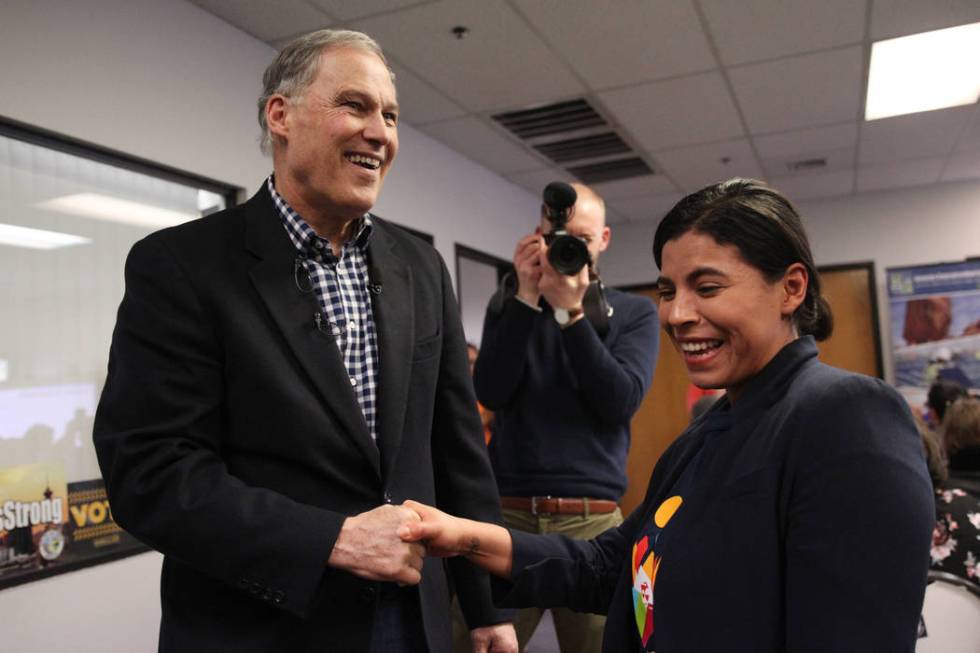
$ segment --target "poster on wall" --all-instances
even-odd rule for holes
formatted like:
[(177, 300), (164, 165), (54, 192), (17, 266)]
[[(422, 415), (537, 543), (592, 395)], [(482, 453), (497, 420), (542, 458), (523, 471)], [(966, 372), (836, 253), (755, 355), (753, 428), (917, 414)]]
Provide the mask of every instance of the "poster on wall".
[(886, 269), (888, 283), (892, 352), (896, 386), (913, 407), (924, 405), (928, 387), (939, 378), (955, 381), (968, 388), (980, 389), (980, 259), (961, 262)]
[(96, 394), (95, 384), (57, 384), (42, 386), (30, 386), (0, 390), (0, 589), (146, 550), (144, 546), (115, 523), (98, 469), (91, 441), (91, 426)]

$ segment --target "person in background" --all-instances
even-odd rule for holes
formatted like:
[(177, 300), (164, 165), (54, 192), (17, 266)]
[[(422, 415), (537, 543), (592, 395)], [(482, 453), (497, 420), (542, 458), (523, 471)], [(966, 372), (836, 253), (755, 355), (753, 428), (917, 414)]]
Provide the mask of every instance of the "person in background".
[[(493, 411), (489, 410), (481, 403), (477, 400), (477, 406), (484, 432), (485, 443), (489, 445), (492, 436), (494, 417)], [(467, 343), (467, 350), (471, 377), (473, 375), (477, 358), (479, 354), (479, 349), (474, 343)]]
[(936, 490), (937, 523), (934, 530), (931, 556), (933, 569), (950, 573), (968, 580), (980, 586), (980, 398), (962, 397), (951, 404), (945, 412), (941, 433), (948, 464), (948, 477)]
[[(96, 416), (94, 438), (116, 521), (162, 554), (160, 650), (177, 652), (368, 651), (375, 653), (417, 653), (447, 651), (451, 641), (447, 576), (441, 561), (424, 558), (424, 547), (399, 540), (396, 527), (418, 516), (397, 504), (411, 497), (480, 519), (499, 520), (499, 505), (468, 374), (461, 323), (446, 267), (433, 248), (370, 213), (398, 150), (398, 105), (392, 74), (377, 43), (359, 32), (320, 30), (287, 43), (266, 71), (258, 107), (264, 142), (271, 147), (273, 173), (247, 203), (149, 236), (133, 246), (126, 265), (126, 289), (113, 335), (107, 380)], [(470, 620), (475, 650), (515, 651), (517, 641), (508, 616), (492, 607), (487, 574), (467, 563), (448, 568)]]
[[(511, 528), (533, 533), (558, 532), (585, 540), (623, 522), (618, 503), (627, 486), (626, 463), (630, 439), (630, 422), (651, 384), (658, 344), (656, 308), (647, 297), (607, 289), (607, 300), (612, 309), (608, 332), (600, 334), (584, 312), (585, 295), (600, 256), (611, 240), (603, 200), (588, 186), (573, 184), (578, 196), (565, 228), (569, 234), (584, 240), (591, 260), (577, 275), (564, 275), (552, 267), (543, 235), (551, 226), (544, 216), (537, 230), (518, 241), (513, 260), (517, 282), (516, 292), (499, 306), (491, 299), (485, 320), (481, 349), (475, 368), (475, 389), (480, 402), (495, 412), (495, 431), (489, 450), (502, 501), (504, 523)], [(598, 651), (604, 624), (601, 616), (558, 609), (551, 611), (562, 653)], [(515, 620), (520, 648), (524, 648), (542, 618), (543, 610), (531, 608), (519, 612)]]
[(941, 488), (948, 478), (948, 470), (942, 445), (939, 439), (940, 435), (931, 430), (919, 413), (913, 411), (913, 418), (920, 435), (927, 466), (934, 490)]
[(657, 462), (643, 504), (620, 525), (586, 542), (557, 535), (535, 535), (453, 516), (414, 502), (405, 502), (423, 518), (398, 529), (407, 542), (426, 540), (429, 554), (462, 555), (503, 579), (495, 584), (495, 594), (504, 605), (568, 606), (576, 610), (608, 614), (602, 647), (606, 652), (781, 651), (913, 651), (923, 598), (935, 508), (922, 448), (908, 405), (896, 391), (881, 380), (836, 369), (819, 362), (816, 342), (830, 336), (833, 322), (798, 213), (787, 199), (761, 182), (734, 178), (684, 197), (659, 224), (654, 240), (660, 321), (697, 387), (727, 390), (711, 410), (688, 427)]
[(937, 429), (942, 425), (947, 408), (959, 398), (967, 396), (967, 392), (964, 386), (956, 382), (944, 379), (939, 379), (930, 385), (927, 395), (926, 407), (927, 411), (927, 422), (932, 429)]

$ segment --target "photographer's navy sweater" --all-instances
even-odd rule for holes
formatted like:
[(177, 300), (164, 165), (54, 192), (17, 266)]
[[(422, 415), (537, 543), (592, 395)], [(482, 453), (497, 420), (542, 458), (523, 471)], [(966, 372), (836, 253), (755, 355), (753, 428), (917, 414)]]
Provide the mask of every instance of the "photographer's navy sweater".
[(606, 337), (601, 339), (587, 318), (561, 330), (550, 309), (542, 300), (543, 312), (537, 312), (512, 297), (506, 300), (498, 314), (488, 309), (474, 379), (477, 396), (482, 404), (495, 412), (495, 428), (489, 451), (501, 496), (535, 496), (588, 497), (618, 501), (626, 489), (626, 461), (630, 440), (630, 421), (649, 388), (656, 362), (659, 338), (656, 308), (648, 298), (607, 288), (607, 300), (614, 310)]

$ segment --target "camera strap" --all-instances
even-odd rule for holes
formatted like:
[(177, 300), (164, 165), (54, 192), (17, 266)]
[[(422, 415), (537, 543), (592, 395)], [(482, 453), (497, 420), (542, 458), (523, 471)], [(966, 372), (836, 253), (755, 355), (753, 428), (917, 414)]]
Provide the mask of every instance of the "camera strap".
[(604, 338), (609, 331), (610, 319), (613, 313), (613, 309), (608, 303), (602, 281), (597, 277), (591, 280), (583, 299), (583, 306), (586, 318), (593, 326), (600, 338)]
[(503, 310), (506, 301), (517, 294), (518, 284), (516, 273), (513, 269), (504, 275), (497, 289), (491, 298), (489, 304), (489, 311), (495, 316), (499, 315)]

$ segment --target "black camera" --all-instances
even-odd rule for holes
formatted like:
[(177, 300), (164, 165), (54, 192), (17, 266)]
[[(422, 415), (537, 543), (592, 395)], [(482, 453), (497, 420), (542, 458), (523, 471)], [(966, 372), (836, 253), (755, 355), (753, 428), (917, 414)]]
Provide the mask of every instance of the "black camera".
[(548, 260), (557, 271), (568, 276), (576, 276), (584, 266), (592, 264), (586, 241), (567, 232), (565, 226), (574, 210), (577, 194), (572, 186), (563, 182), (553, 182), (544, 187), (542, 213), (551, 224), (551, 230), (543, 237), (549, 248)]

